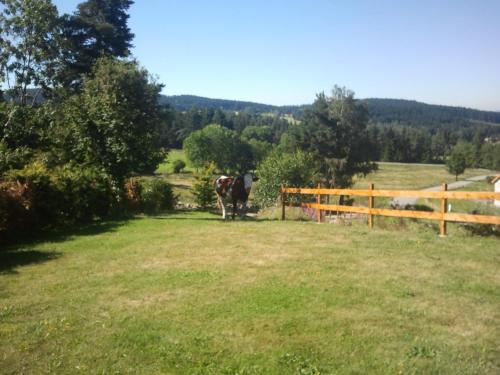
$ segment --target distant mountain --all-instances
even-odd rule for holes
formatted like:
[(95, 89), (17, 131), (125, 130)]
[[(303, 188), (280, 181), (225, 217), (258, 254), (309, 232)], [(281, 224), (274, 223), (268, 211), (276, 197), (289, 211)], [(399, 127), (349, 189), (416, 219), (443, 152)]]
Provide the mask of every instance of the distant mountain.
[(310, 105), (294, 106), (277, 106), (266, 104), (252, 102), (233, 100), (219, 99), (215, 99), (191, 95), (178, 95), (170, 96), (160, 95), (160, 104), (169, 104), (178, 110), (185, 111), (193, 107), (220, 109), (228, 111), (243, 111), (248, 110), (257, 113), (275, 112), (286, 113), (297, 113)]
[[(500, 112), (485, 111), (467, 108), (428, 104), (411, 100), (393, 99), (367, 98), (362, 100), (368, 107), (371, 121), (377, 123), (396, 123), (419, 126), (429, 126), (446, 123), (461, 122), (493, 124), (500, 124)], [(311, 105), (289, 106), (277, 106), (266, 104), (243, 101), (219, 99), (214, 99), (190, 95), (160, 96), (160, 102), (164, 104), (168, 103), (178, 110), (185, 111), (193, 107), (204, 108), (218, 108), (229, 111), (242, 111), (246, 110), (258, 113), (271, 112), (298, 115)]]
[(368, 106), (370, 118), (373, 122), (388, 123), (398, 122), (412, 125), (444, 123), (451, 123), (459, 121), (466, 121), (478, 123), (495, 124), (500, 124), (500, 112), (485, 111), (468, 108), (428, 104), (410, 100), (369, 98), (363, 100)]

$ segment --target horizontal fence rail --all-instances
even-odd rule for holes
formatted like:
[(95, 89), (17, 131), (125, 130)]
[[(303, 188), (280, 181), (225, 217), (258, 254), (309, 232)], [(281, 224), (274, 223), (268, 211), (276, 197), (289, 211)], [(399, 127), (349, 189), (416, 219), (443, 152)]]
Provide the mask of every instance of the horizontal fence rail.
[[(447, 212), (447, 203), (448, 199), (462, 200), (500, 200), (500, 192), (481, 192), (447, 191), (447, 184), (442, 184), (442, 191), (391, 190), (375, 190), (372, 183), (369, 189), (328, 189), (319, 187), (317, 188), (298, 188), (282, 187), (280, 192), (282, 205), (282, 220), (285, 220), (285, 207), (287, 202), (288, 194), (311, 195), (316, 195), (316, 203), (301, 203), (301, 207), (315, 209), (317, 221), (321, 221), (321, 210), (357, 213), (368, 215), (368, 226), (373, 228), (373, 215), (396, 217), (436, 220), (440, 221), (440, 235), (446, 235), (446, 222), (464, 222), (500, 225), (500, 216), (466, 214), (462, 213), (453, 213)], [(374, 197), (403, 197), (441, 199), (440, 212), (433, 212), (413, 210), (377, 208), (374, 207)], [(368, 206), (356, 206), (325, 204), (321, 204), (321, 195), (330, 196), (363, 196), (368, 197)]]

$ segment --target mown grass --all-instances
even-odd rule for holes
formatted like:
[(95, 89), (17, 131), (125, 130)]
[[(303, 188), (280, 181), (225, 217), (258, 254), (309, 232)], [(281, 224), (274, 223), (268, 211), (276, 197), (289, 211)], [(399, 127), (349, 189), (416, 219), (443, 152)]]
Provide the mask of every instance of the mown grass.
[[(387, 163), (380, 162), (378, 171), (372, 173), (363, 178), (357, 178), (354, 188), (367, 188), (370, 183), (374, 183), (376, 189), (405, 189), (416, 190), (438, 185), (442, 183), (450, 183), (455, 181), (455, 176), (447, 172), (445, 165), (423, 164)], [(458, 176), (460, 181), (474, 176), (483, 175), (496, 175), (495, 171), (473, 168), (468, 168), (463, 175)]]
[(4, 374), (33, 373), (135, 373), (204, 374), (455, 373), (465, 374), (500, 372), (500, 243), (498, 239), (466, 236), (459, 231), (446, 238), (438, 238), (436, 228), (410, 222), (403, 232), (397, 226), (369, 231), (365, 225), (320, 225), (310, 222), (240, 220), (225, 223), (209, 213), (181, 212), (162, 216), (104, 223), (60, 236), (12, 247), (1, 252), (0, 295), (0, 370)]

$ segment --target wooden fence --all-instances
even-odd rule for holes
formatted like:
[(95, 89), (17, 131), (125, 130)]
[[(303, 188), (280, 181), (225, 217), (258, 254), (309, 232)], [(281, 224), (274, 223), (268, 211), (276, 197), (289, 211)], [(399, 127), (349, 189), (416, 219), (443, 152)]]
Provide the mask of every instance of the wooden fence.
[[(447, 191), (447, 184), (442, 184), (442, 191), (389, 190), (375, 190), (372, 183), (369, 189), (331, 189), (321, 188), (319, 184), (317, 188), (299, 188), (281, 187), (282, 216), (282, 220), (285, 220), (285, 207), (287, 204), (289, 194), (311, 195), (316, 195), (316, 203), (301, 203), (301, 207), (316, 209), (316, 220), (321, 223), (321, 210), (367, 214), (369, 227), (373, 228), (373, 215), (436, 220), (440, 221), (440, 235), (446, 235), (446, 222), (465, 222), (500, 225), (500, 216), (477, 215), (469, 214), (447, 212), (448, 199), (467, 200), (500, 200), (500, 193), (490, 192), (479, 192)], [(411, 210), (404, 210), (380, 208), (374, 208), (374, 202), (375, 197), (406, 197), (440, 199), (440, 212), (434, 212)], [(368, 206), (351, 206), (343, 205), (321, 204), (321, 195), (348, 196), (364, 196), (368, 197)]]

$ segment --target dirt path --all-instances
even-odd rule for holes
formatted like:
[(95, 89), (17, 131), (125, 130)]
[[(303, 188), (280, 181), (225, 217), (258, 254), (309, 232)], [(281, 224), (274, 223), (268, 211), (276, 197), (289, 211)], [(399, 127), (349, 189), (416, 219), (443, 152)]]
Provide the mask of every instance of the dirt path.
[[(485, 180), (489, 175), (483, 175), (471, 177), (465, 180), (458, 181), (448, 184), (448, 190), (453, 190), (457, 189), (462, 188), (474, 182)], [(391, 200), (391, 205), (396, 206), (404, 207), (407, 205), (415, 205), (418, 198), (404, 197), (396, 197)], [(423, 189), (421, 191), (440, 191), (442, 188), (441, 184)]]

